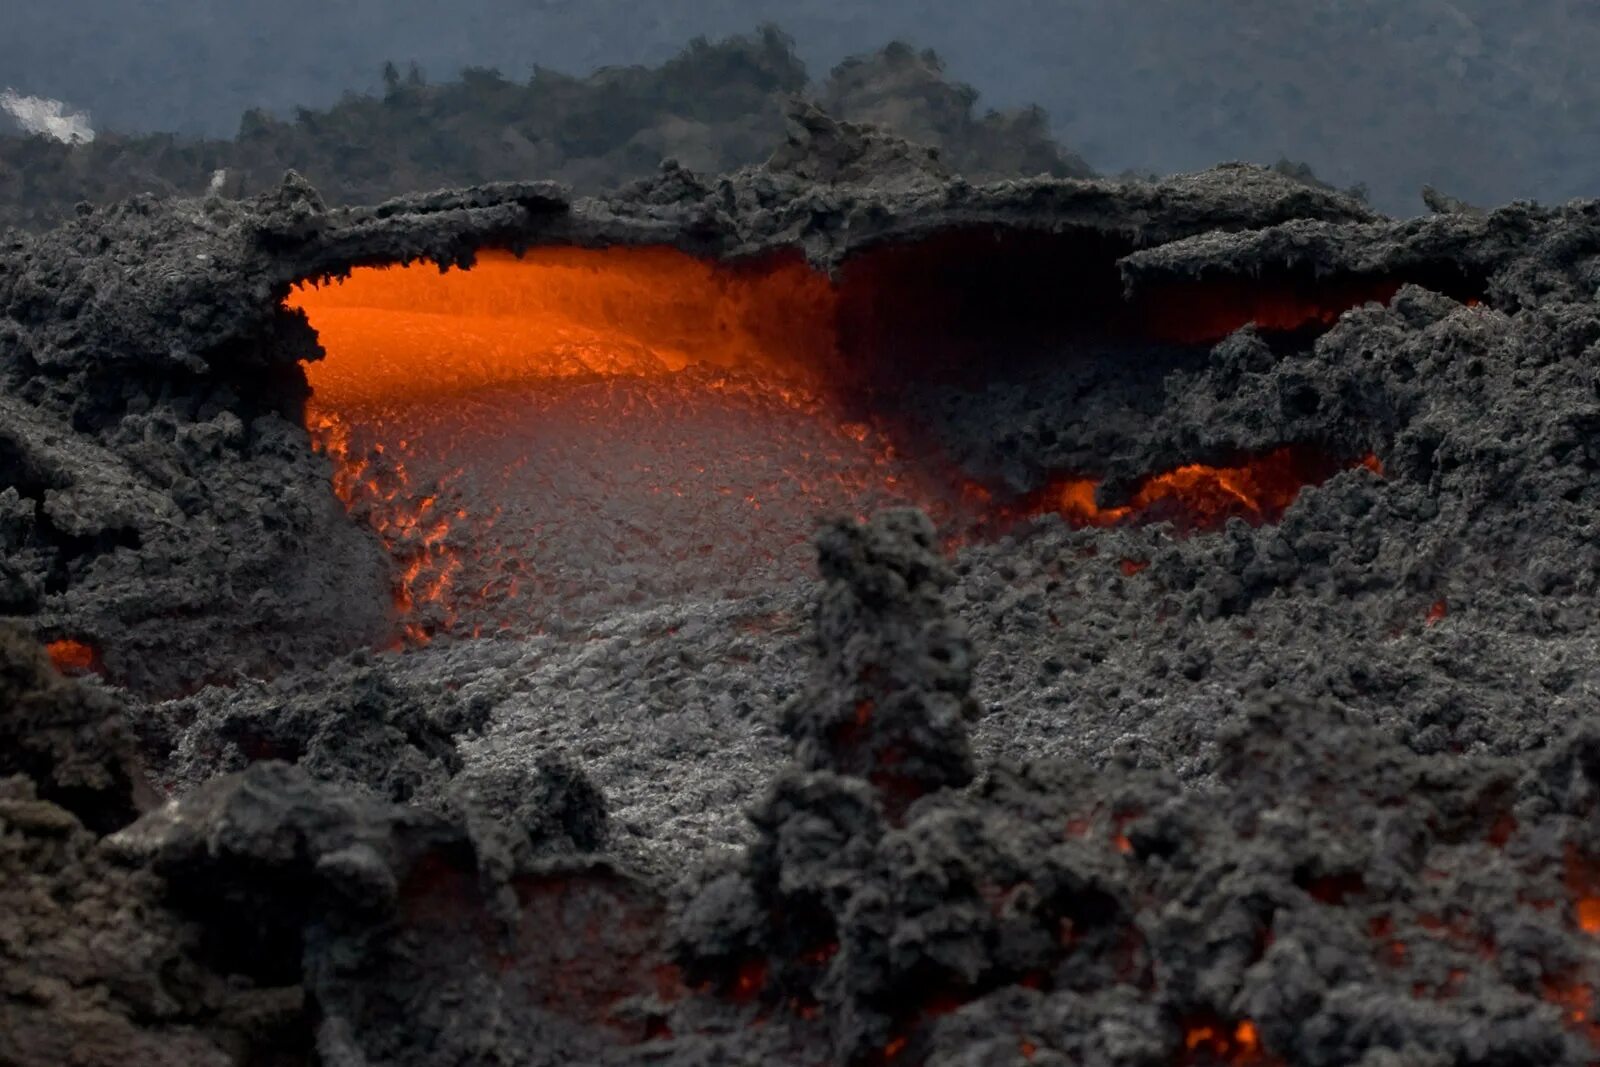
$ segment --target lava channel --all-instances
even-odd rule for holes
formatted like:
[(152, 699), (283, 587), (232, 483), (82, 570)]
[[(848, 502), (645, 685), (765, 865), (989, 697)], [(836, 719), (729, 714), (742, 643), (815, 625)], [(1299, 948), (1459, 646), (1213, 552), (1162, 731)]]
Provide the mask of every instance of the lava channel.
[(1051, 510), (1078, 525), (1168, 519), (1195, 530), (1237, 514), (1258, 522), (1276, 517), (1301, 487), (1343, 467), (1292, 449), (1226, 468), (1191, 466), (1154, 478), (1123, 508), (1096, 508), (1092, 479), (1068, 479), (1024, 500), (1002, 498), (925, 449), (906, 449), (896, 427), (862, 412), (841, 381), (852, 376), (863, 354), (840, 352), (841, 287), (794, 256), (723, 265), (661, 247), (586, 249), (549, 246), (523, 256), (487, 251), (470, 269), (443, 272), (431, 263), (357, 269), (341, 283), (296, 286), (286, 306), (305, 312), (327, 355), (306, 368), (312, 390), (305, 423), (334, 465), (334, 491), (354, 516), (371, 524), (397, 563), (396, 606), (406, 637), (417, 643), (438, 635), (526, 634), (580, 627), (609, 611), (675, 599), (737, 597), (810, 578), (812, 533), (819, 515), (859, 515), (893, 504), (920, 506), (959, 543)]

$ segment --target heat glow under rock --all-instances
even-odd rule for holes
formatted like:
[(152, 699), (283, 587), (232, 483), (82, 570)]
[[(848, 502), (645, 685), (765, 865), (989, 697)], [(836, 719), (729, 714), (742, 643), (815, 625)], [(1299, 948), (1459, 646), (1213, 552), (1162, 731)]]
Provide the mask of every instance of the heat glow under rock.
[[(841, 350), (841, 287), (793, 255), (723, 265), (665, 247), (544, 247), (522, 255), (486, 251), (469, 270), (442, 272), (432, 263), (356, 269), (345, 281), (297, 287), (287, 304), (307, 314), (328, 356), (308, 366), (307, 426), (335, 465), (334, 488), (342, 503), (376, 530), (397, 562), (396, 604), (407, 638), (545, 630), (565, 616), (689, 593), (736, 595), (808, 575), (808, 539), (818, 515), (865, 515), (880, 507), (910, 504), (929, 513), (954, 545), (1007, 531), (1019, 522), (1053, 512), (1080, 526), (1169, 520), (1182, 530), (1213, 529), (1235, 515), (1255, 524), (1277, 519), (1301, 490), (1351, 465), (1308, 448), (1286, 447), (1224, 466), (1191, 464), (1148, 478), (1123, 506), (1096, 504), (1097, 479), (1072, 473), (1024, 495), (983, 484), (911, 437), (904, 418), (882, 416), (861, 398), (885, 382), (866, 354)], [(1209, 336), (1242, 324), (1262, 309), (1225, 301), (1201, 315), (1180, 299), (1149, 319), (1157, 334)], [(1275, 316), (1298, 325), (1327, 315), (1275, 306)]]

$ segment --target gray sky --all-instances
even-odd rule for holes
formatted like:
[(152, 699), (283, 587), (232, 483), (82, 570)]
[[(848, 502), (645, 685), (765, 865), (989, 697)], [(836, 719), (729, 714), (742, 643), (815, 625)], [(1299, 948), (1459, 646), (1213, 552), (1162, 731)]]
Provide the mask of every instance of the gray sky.
[(952, 76), (974, 83), (991, 106), (1039, 103), (1050, 112), (1058, 137), (1103, 171), (1193, 169), (1227, 158), (1303, 160), (1334, 184), (1369, 183), (1381, 208), (1412, 212), (1423, 181), (1481, 202), (1600, 194), (1600, 82), (1587, 69), (1600, 50), (1600, 4), (1589, 0), (1059, 0), (382, 0), (281, 0), (259, 5), (229, 0), (6, 0), (0, 23), (0, 87), (62, 99), (91, 113), (97, 128), (233, 134), (243, 109), (326, 105), (345, 90), (373, 88), (383, 60), (417, 60), (437, 80), (468, 64), (495, 66), (511, 77), (525, 77), (536, 63), (575, 73), (606, 64), (662, 61), (696, 34), (726, 35), (772, 20), (792, 35), (816, 77), (841, 58), (901, 38), (943, 53)]

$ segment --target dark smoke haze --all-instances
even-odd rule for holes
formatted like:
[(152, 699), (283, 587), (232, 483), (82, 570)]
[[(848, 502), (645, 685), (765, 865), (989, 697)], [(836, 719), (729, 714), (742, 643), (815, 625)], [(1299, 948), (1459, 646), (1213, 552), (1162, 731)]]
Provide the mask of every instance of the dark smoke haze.
[(1238, 0), (1202, 4), (1186, 0), (884, 0), (855, 4), (828, 0), (315, 0), (242, 5), (226, 0), (66, 0), (41, 5), (12, 0), (0, 39), (0, 85), (88, 109), (98, 128), (135, 132), (162, 130), (232, 136), (247, 107), (325, 106), (345, 91), (374, 89), (384, 60), (418, 61), (433, 79), (451, 78), (464, 65), (496, 66), (509, 77), (525, 78), (536, 64), (578, 74), (605, 64), (657, 63), (677, 52), (692, 36), (742, 33), (771, 20), (794, 37), (815, 78), (846, 55), (869, 51), (897, 38), (941, 52), (952, 77), (977, 85), (990, 107), (1036, 103), (1048, 109), (1057, 136), (1103, 172), (1194, 170), (1228, 158), (1307, 161), (1322, 179), (1343, 187), (1366, 182), (1377, 207), (1414, 214), (1425, 182), (1481, 204), (1526, 197), (1552, 202), (1600, 192), (1600, 126), (1593, 122), (1600, 86), (1588, 66), (1600, 49), (1600, 6), (1589, 0)]

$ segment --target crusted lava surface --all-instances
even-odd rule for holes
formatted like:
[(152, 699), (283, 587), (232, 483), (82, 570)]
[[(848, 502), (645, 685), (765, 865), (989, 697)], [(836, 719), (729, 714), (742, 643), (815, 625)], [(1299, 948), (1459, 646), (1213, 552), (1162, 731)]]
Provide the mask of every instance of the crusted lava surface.
[(0, 1062), (249, 1064), (716, 1063), (1209, 1065), (1590, 1064), (1600, 1062), (1600, 725), (1594, 600), (1600, 563), (1600, 204), (1530, 205), (1393, 222), (1340, 195), (1238, 164), (1152, 183), (1044, 179), (971, 185), (916, 148), (804, 109), (769, 165), (714, 179), (674, 168), (612, 197), (576, 200), (554, 184), (495, 185), (331, 210), (297, 177), (257, 201), (130, 201), (0, 249), (0, 612), (16, 627), (0, 643)]

